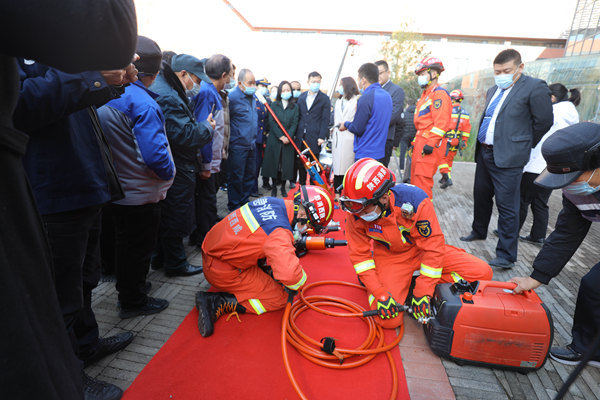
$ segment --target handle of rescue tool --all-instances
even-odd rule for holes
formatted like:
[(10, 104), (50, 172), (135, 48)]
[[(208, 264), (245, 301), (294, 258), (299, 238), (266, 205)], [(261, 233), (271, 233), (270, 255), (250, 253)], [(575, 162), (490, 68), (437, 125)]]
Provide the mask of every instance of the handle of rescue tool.
[[(362, 315), (365, 317), (378, 316), (379, 316), (379, 313), (377, 309), (373, 310), (363, 311)], [(400, 312), (407, 311), (411, 312), (410, 311), (410, 307), (405, 305), (399, 305), (398, 308)]]
[[(481, 280), (476, 292), (483, 292), (487, 288), (496, 288), (505, 289), (513, 291), (517, 286), (517, 284), (513, 282), (493, 281), (482, 281)], [(522, 294), (528, 298), (532, 297), (531, 291), (523, 291)], [(513, 294), (518, 295), (514, 291)]]

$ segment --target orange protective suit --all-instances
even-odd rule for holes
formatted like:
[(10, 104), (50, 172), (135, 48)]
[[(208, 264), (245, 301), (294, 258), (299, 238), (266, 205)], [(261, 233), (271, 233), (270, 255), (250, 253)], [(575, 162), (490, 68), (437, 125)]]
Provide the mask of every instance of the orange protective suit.
[[(202, 248), (204, 274), (206, 278), (217, 290), (232, 293), (240, 304), (246, 307), (247, 311), (258, 314), (283, 308), (288, 297), (281, 283), (292, 290), (298, 290), (305, 284), (307, 276), (295, 254), (294, 241), (291, 224), (294, 206), (292, 201), (268, 197), (264, 197), (250, 202), (231, 213), (212, 228), (205, 237)], [(273, 278), (262, 270), (258, 265), (258, 260), (266, 258), (266, 263), (272, 267)]]
[[(432, 85), (424, 90), (421, 97), (417, 103), (414, 116), (414, 123), (417, 130), (413, 145), (413, 151), (411, 169), (411, 183), (419, 187), (425, 191), (430, 198), (432, 198), (433, 179), (441, 160), (445, 153), (445, 149), (442, 144), (445, 133), (451, 128), (451, 119), (452, 107), (451, 100), (447, 91), (443, 88), (436, 85)], [(423, 155), (423, 148), (426, 144), (434, 148), (433, 153), (428, 155)]]
[(458, 150), (458, 146), (452, 146), (451, 142), (455, 139), (463, 142), (463, 148), (466, 148), (470, 136), (471, 126), (469, 113), (458, 104), (453, 107), (451, 118), (452, 117), (451, 129), (446, 133), (445, 138), (446, 145), (442, 146), (447, 153), (443, 158), (439, 166), (441, 173), (446, 173), (450, 174), (452, 169), (453, 160)]
[[(493, 272), (488, 264), (463, 250), (446, 244), (431, 201), (422, 190), (412, 185), (398, 184), (390, 190), (390, 206), (379, 219), (369, 222), (351, 214), (347, 218), (346, 234), (351, 261), (358, 275), (370, 294), (369, 301), (372, 309), (376, 309), (376, 300), (372, 293), (389, 292), (399, 305), (406, 300), (414, 271), (421, 271), (412, 293), (415, 297), (432, 296), (436, 284), (443, 282), (453, 282), (456, 274), (469, 281), (492, 279)], [(375, 319), (383, 328), (394, 328), (402, 325), (402, 312), (398, 317), (390, 319)], [(401, 207), (405, 204), (411, 205), (405, 207), (414, 209), (413, 214), (402, 212)]]

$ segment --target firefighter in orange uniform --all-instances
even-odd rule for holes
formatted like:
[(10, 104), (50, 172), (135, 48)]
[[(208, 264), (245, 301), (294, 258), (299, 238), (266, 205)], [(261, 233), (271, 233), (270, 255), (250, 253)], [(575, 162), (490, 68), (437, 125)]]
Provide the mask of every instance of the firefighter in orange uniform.
[[(212, 228), (207, 234), (202, 246), (204, 275), (209, 283), (220, 292), (205, 292), (201, 291), (196, 294), (196, 306), (199, 312), (198, 327), (202, 336), (209, 336), (213, 333), (215, 321), (225, 313), (243, 313), (247, 311), (258, 315), (283, 308), (288, 298), (283, 286), (297, 292), (305, 283), (308, 277), (295, 254), (294, 242), (310, 227), (317, 233), (324, 231), (333, 215), (333, 200), (325, 190), (316, 186), (301, 186), (293, 201), (270, 197), (263, 197), (250, 202), (231, 213)], [(265, 261), (272, 269), (272, 277), (260, 267)]]
[(461, 277), (469, 281), (491, 279), (493, 274), (488, 264), (458, 248), (446, 244), (431, 201), (422, 189), (408, 184), (395, 184), (395, 178), (389, 169), (373, 159), (365, 158), (354, 163), (345, 174), (340, 204), (349, 214), (346, 220), (346, 234), (351, 261), (357, 274), (369, 293), (370, 309), (378, 309), (380, 318), (375, 321), (384, 328), (396, 328), (402, 324), (402, 315), (397, 307), (406, 299), (414, 271), (419, 271), (421, 275), (417, 279), (409, 305), (413, 308), (413, 315), (416, 319), (429, 315), (429, 300), (437, 283), (457, 281)]
[(453, 160), (458, 150), (466, 148), (470, 136), (471, 128), (470, 117), (468, 112), (462, 108), (461, 103), (464, 98), (463, 92), (458, 89), (450, 92), (450, 97), (452, 101), (452, 118), (451, 129), (446, 133), (445, 138), (446, 143), (444, 147), (446, 152), (439, 166), (442, 177), (439, 182), (443, 190), (452, 184), (451, 173)]
[(415, 69), (419, 84), (423, 90), (422, 97), (417, 101), (414, 117), (414, 124), (417, 131), (413, 144), (413, 149), (411, 173), (411, 183), (421, 188), (432, 198), (433, 179), (442, 158), (445, 154), (443, 143), (445, 134), (451, 127), (452, 104), (447, 91), (438, 85), (439, 74), (445, 69), (442, 63), (438, 58), (429, 57), (421, 61)]

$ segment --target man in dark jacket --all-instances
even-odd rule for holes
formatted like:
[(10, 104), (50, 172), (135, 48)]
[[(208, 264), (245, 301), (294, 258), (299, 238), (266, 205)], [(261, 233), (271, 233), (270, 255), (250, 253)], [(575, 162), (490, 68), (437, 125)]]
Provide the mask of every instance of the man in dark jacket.
[[(203, 267), (192, 265), (188, 262), (183, 240), (194, 228), (195, 214), (194, 193), (196, 184), (197, 154), (202, 147), (211, 141), (215, 124), (211, 114), (206, 121), (197, 122), (189, 105), (187, 91), (193, 89), (194, 83), (189, 74), (201, 63), (197, 58), (184, 54), (173, 56), (170, 66), (164, 62), (160, 73), (149, 89), (159, 95), (156, 99), (164, 114), (166, 131), (176, 168), (175, 179), (165, 198), (161, 203), (161, 218), (158, 242), (151, 263), (154, 269), (164, 267), (166, 276), (186, 276), (201, 273)], [(197, 76), (205, 72), (197, 71)]]
[(390, 80), (390, 72), (388, 64), (385, 60), (380, 60), (375, 62), (379, 71), (379, 82), (382, 88), (389, 93), (392, 99), (392, 113), (385, 146), (385, 155), (382, 163), (387, 167), (394, 147), (396, 130), (397, 126), (402, 123), (402, 116), (404, 105), (404, 90)]
[(512, 268), (517, 257), (519, 224), (520, 196), (520, 185), (523, 168), (529, 160), (531, 151), (553, 124), (553, 114), (550, 91), (546, 82), (523, 74), (524, 65), (518, 52), (508, 48), (497, 55), (493, 63), (495, 85), (488, 90), (486, 108), (479, 126), (475, 156), (477, 166), (474, 181), (474, 213), (471, 234), (459, 238), (464, 241), (484, 240), (487, 236), (488, 226), (491, 218), (494, 199), (498, 209), (498, 243), (496, 247), (496, 257), (489, 261), (490, 265), (507, 269)]
[[(0, 13), (0, 29), (3, 37), (12, 37), (0, 44), (0, 86), (4, 89), (0, 106), (0, 180), (3, 186), (0, 192), (0, 217), (2, 224), (0, 231), (0, 300), (3, 305), (0, 326), (0, 350), (3, 366), (0, 376), (0, 391), (3, 397), (17, 399), (43, 398), (51, 400), (82, 398), (82, 378), (80, 365), (70, 346), (60, 311), (52, 276), (51, 256), (40, 218), (25, 173), (21, 158), (26, 150), (28, 136), (14, 129), (12, 115), (19, 95), (19, 77), (15, 55), (23, 56), (73, 73), (87, 70), (120, 68), (129, 63), (135, 50), (136, 30), (135, 10), (132, 0), (118, 0), (113, 2), (114, 7), (107, 7), (91, 1), (67, 0), (52, 4), (40, 0), (28, 2), (31, 7), (23, 7), (21, 2), (10, 0), (2, 2)], [(44, 35), (30, 33), (44, 25)], [(90, 13), (98, 17), (93, 19), (86, 18)], [(63, 24), (47, 23), (61, 20)]]
[[(128, 345), (133, 339), (132, 332), (125, 332), (106, 339), (99, 339), (98, 327), (91, 305), (91, 290), (97, 286), (100, 276), (99, 249), (100, 218), (103, 205), (124, 196), (110, 156), (110, 150), (99, 123), (96, 107), (119, 95), (119, 86), (136, 80), (137, 70), (132, 65), (126, 70), (121, 70), (68, 74), (30, 60), (21, 59), (19, 63), (21, 83), (20, 99), (14, 114), (15, 126), (30, 135), (30, 143), (24, 158), (25, 168), (46, 229), (53, 259), (56, 291), (66, 327), (74, 350), (86, 366)], [(101, 391), (116, 394), (121, 390), (113, 385), (86, 378), (84, 382), (84, 392), (94, 392), (100, 385)]]
[[(320, 153), (320, 148), (327, 138), (329, 134), (329, 129), (331, 109), (331, 104), (328, 96), (320, 91), (320, 86), (322, 77), (318, 72), (314, 71), (308, 75), (308, 80), (309, 90), (301, 94), (297, 101), (299, 108), (300, 117), (296, 134), (296, 143), (301, 150), (305, 148), (303, 141), (304, 139), (314, 154), (318, 157)], [(297, 158), (299, 165), (299, 178), (301, 184), (305, 184), (307, 173), (300, 161)]]
[(414, 115), (416, 107), (415, 108), (416, 101), (410, 97), (407, 101), (408, 105), (404, 111), (403, 127), (401, 131), (401, 138), (399, 138), (400, 148), (400, 169), (404, 169), (405, 154), (407, 150), (414, 138), (416, 133), (416, 129), (414, 123)]

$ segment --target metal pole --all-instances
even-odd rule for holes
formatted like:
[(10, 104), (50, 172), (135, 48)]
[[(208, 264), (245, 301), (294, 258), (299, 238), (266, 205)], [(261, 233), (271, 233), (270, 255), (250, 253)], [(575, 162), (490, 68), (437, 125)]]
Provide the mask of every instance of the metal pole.
[(347, 45), (342, 60), (334, 80), (332, 88), (329, 94), (330, 101), (331, 101), (335, 92), (335, 89), (337, 85), (337, 82), (341, 73), (349, 47), (351, 46), (351, 42), (349, 41), (348, 40)]

